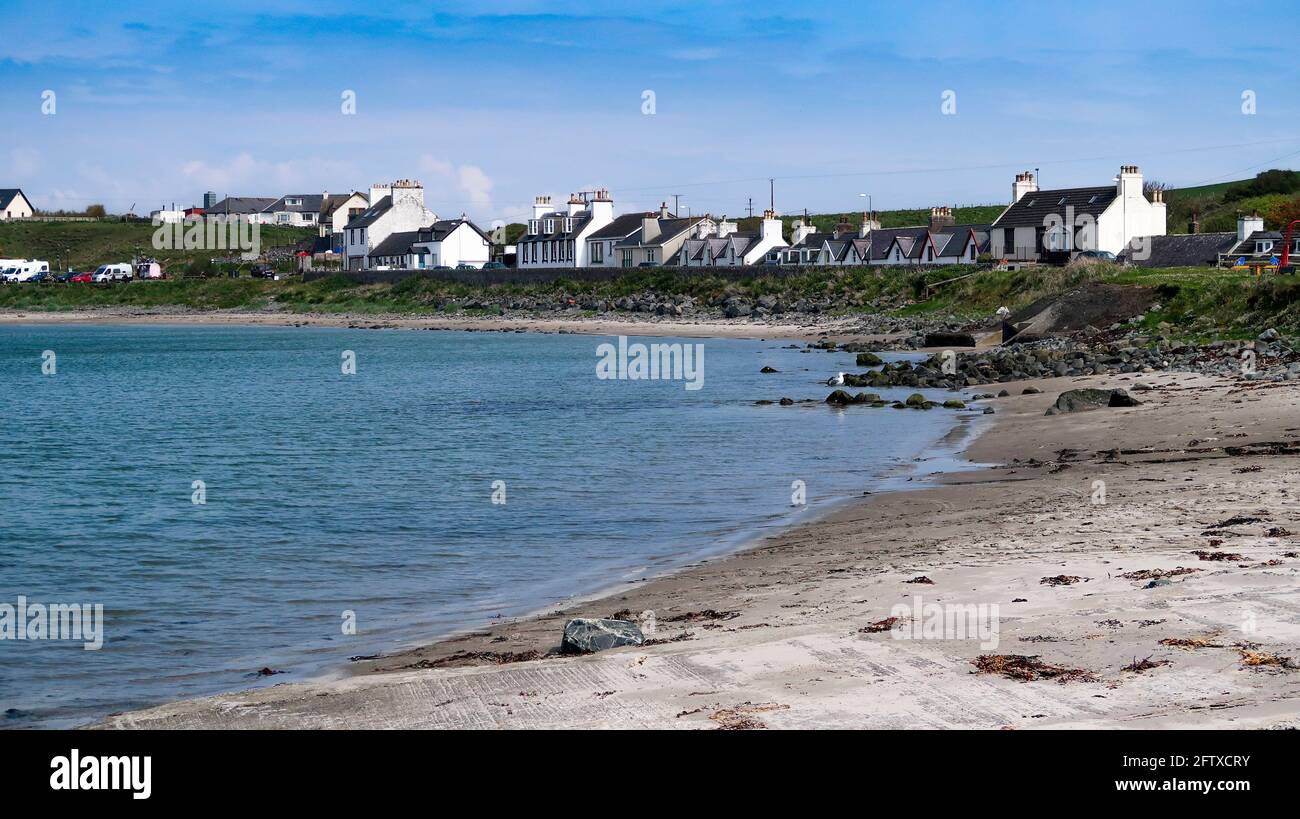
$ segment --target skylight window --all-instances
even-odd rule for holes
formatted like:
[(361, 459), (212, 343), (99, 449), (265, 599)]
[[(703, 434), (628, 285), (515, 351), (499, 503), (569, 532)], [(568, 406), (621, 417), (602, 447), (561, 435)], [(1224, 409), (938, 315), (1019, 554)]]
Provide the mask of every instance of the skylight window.
[(1066, 197), (1061, 197), (1058, 202), (1058, 205), (1064, 205), (1066, 201)]

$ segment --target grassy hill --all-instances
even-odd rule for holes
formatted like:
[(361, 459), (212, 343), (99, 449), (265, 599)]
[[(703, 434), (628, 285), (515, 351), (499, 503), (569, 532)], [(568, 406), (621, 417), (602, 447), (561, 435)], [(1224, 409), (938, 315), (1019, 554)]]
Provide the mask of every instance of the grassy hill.
[[(40, 259), (49, 261), (52, 269), (88, 269), (104, 263), (126, 262), (140, 255), (158, 258), (169, 270), (174, 266), (184, 267), (225, 253), (218, 251), (186, 250), (169, 251), (153, 249), (152, 240), (155, 229), (149, 221), (107, 219), (100, 221), (70, 222), (46, 221), (0, 221), (0, 258)], [(315, 229), (262, 225), (260, 233), (261, 248), (290, 245), (316, 234)]]
[(1233, 181), (1166, 191), (1168, 233), (1189, 233), (1189, 223), (1194, 212), (1198, 215), (1200, 232), (1218, 232), (1235, 231), (1237, 214), (1257, 212), (1265, 218), (1265, 226), (1269, 229), (1281, 229), (1293, 218), (1300, 218), (1300, 172), (1276, 169), (1262, 172), (1252, 179)]

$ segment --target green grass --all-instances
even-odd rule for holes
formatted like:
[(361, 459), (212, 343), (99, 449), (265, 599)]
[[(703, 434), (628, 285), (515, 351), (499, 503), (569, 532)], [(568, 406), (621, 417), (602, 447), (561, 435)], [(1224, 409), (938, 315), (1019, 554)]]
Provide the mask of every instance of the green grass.
[[(226, 251), (180, 250), (154, 250), (153, 244), (154, 227), (147, 221), (121, 221), (111, 220), (80, 222), (24, 221), (0, 221), (0, 258), (42, 259), (51, 263), (51, 269), (90, 269), (104, 263), (127, 262), (138, 256), (155, 257), (169, 269), (177, 268), (218, 255), (226, 255)], [(294, 244), (316, 234), (314, 229), (264, 225), (260, 229), (260, 241), (263, 249)]]
[(1173, 337), (1192, 339), (1249, 337), (1271, 326), (1287, 334), (1300, 334), (1300, 280), (1274, 276), (1258, 281), (1250, 274), (1210, 268), (1143, 269), (1100, 264), (1059, 267), (1043, 266), (1004, 271), (960, 266), (922, 271), (883, 267), (839, 268), (730, 280), (702, 273), (663, 269), (632, 270), (614, 280), (587, 282), (563, 280), (541, 285), (510, 284), (484, 288), (426, 277), (412, 277), (395, 284), (355, 284), (342, 275), (310, 282), (243, 278), (184, 279), (111, 285), (0, 285), (0, 310), (49, 311), (103, 308), (181, 308), (193, 310), (278, 310), (291, 313), (382, 315), (499, 315), (502, 307), (475, 303), (528, 298), (554, 305), (562, 299), (612, 301), (649, 292), (661, 295), (688, 295), (707, 305), (733, 294), (753, 299), (773, 294), (789, 305), (801, 300), (830, 299), (839, 311), (850, 313), (882, 312), (902, 316), (948, 316), (984, 321), (1001, 306), (1014, 311), (1044, 296), (1060, 293), (1090, 281), (1155, 288), (1159, 307), (1146, 317), (1146, 324)]

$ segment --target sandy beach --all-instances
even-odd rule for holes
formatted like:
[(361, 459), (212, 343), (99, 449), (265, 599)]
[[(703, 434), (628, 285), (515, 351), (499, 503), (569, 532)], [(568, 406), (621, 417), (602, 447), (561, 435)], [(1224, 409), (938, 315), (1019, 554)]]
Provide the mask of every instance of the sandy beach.
[[(1300, 573), (1300, 515), (1293, 504), (1300, 485), (1300, 393), (1287, 383), (1249, 383), (1198, 375), (1157, 373), (1066, 378), (1006, 385), (1012, 396), (991, 400), (995, 421), (964, 453), (989, 468), (949, 475), (934, 488), (866, 497), (822, 519), (763, 540), (747, 550), (538, 617), (497, 621), (477, 632), (405, 653), (357, 661), (343, 679), (282, 685), (176, 703), (109, 717), (96, 727), (113, 728), (1191, 728), (1300, 728), (1300, 609), (1295, 594)], [(576, 657), (553, 654), (569, 617), (640, 617), (654, 612), (649, 643)], [(1141, 381), (1154, 389), (1135, 393), (1142, 406), (1044, 416), (1060, 391), (1078, 387), (1132, 387)]]
[(325, 327), (371, 329), (444, 330), (480, 332), (525, 332), (703, 338), (738, 338), (812, 340), (830, 334), (843, 341), (885, 337), (861, 332), (854, 317), (799, 315), (760, 323), (749, 319), (695, 319), (647, 317), (606, 318), (597, 316), (549, 317), (478, 316), (411, 316), (380, 314), (339, 314), (233, 311), (143, 310), (98, 308), (86, 310), (50, 311), (0, 311), (0, 325), (210, 325)]

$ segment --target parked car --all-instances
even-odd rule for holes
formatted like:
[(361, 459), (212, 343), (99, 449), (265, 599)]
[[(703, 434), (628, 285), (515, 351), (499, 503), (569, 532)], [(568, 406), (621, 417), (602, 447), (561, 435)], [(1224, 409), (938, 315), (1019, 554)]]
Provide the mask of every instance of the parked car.
[(1098, 260), (1112, 262), (1116, 261), (1116, 256), (1113, 252), (1098, 250), (1086, 250), (1079, 253), (1076, 258)]
[(17, 271), (17, 265), (8, 265), (6, 266), (0, 266), (0, 281), (9, 282), (11, 276), (16, 275)]
[(457, 270), (473, 270), (477, 269), (473, 264), (465, 263), (458, 263), (455, 268)]
[(72, 283), (91, 283), (94, 279), (94, 271), (84, 271), (86, 272), (74, 273), (69, 280)]
[(35, 283), (52, 282), (54, 279), (48, 271), (38, 271), (26, 280), (28, 282)]
[(129, 281), (133, 276), (134, 272), (132, 266), (127, 263), (110, 264), (100, 265), (96, 270), (93, 277), (94, 282), (99, 283), (121, 281)]
[(487, 270), (506, 269), (507, 266), (503, 263), (499, 261), (489, 261), (484, 265), (483, 269)]
[(636, 266), (639, 268), (652, 268), (661, 266), (657, 263), (648, 261), (643, 261)]
[(63, 273), (54, 276), (53, 281), (60, 283), (69, 283), (76, 272), (70, 269)]
[(257, 278), (272, 279), (276, 275), (271, 265), (265, 264), (257, 264), (252, 266), (251, 273), (252, 277)]

